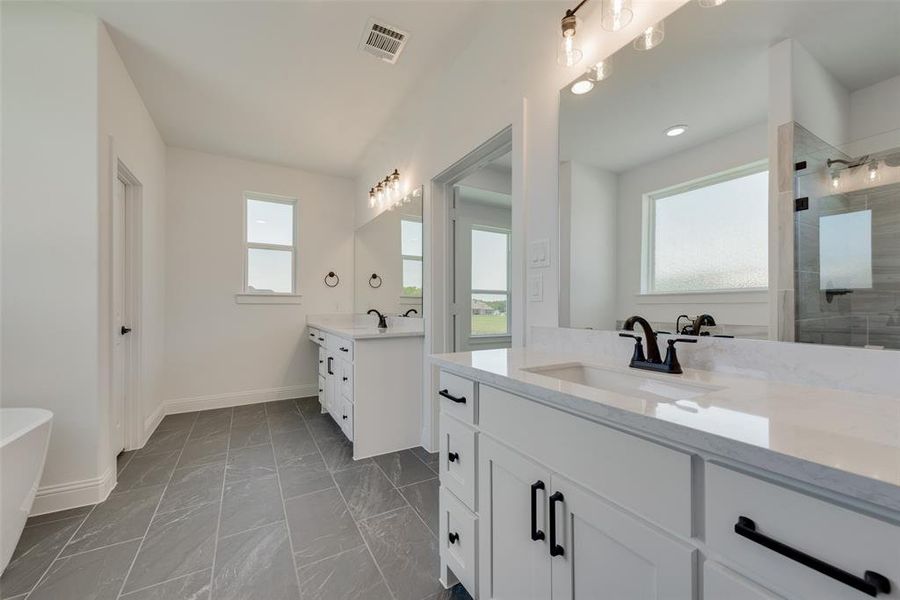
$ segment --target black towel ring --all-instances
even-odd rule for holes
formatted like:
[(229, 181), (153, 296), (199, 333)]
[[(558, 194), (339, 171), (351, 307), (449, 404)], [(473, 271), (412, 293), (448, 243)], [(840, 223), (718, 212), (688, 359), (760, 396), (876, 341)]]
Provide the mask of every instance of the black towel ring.
[(376, 289), (381, 287), (383, 281), (381, 277), (374, 272), (370, 277), (368, 283), (370, 287)]
[[(336, 287), (340, 283), (340, 279), (338, 275), (333, 271), (329, 271), (324, 278), (324, 282), (327, 287), (332, 288)], [(333, 283), (329, 282), (333, 279)]]

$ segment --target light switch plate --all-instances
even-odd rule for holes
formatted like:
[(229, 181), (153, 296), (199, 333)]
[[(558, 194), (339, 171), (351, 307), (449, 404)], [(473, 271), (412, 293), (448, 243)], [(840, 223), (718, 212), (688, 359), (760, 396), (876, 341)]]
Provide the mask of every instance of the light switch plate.
[(530, 268), (536, 268), (549, 267), (551, 264), (550, 249), (550, 239), (542, 239), (530, 243), (529, 247), (528, 264)]
[(527, 287), (527, 297), (530, 302), (543, 302), (543, 273), (535, 273), (528, 276)]

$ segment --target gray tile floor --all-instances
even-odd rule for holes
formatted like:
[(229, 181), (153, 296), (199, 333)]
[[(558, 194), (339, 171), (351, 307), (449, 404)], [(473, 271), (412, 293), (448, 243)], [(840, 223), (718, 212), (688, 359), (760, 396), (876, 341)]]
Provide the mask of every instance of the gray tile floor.
[(328, 415), (322, 415), (315, 397), (165, 417), (143, 449), (120, 456), (118, 486), (106, 501), (97, 505), (31, 518), (27, 524), (12, 561), (0, 579), (0, 598), (20, 600), (305, 600), (384, 599), (407, 600), (469, 599), (464, 589), (443, 590), (438, 582), (438, 486), (436, 457), (419, 448), (354, 462), (352, 447)]

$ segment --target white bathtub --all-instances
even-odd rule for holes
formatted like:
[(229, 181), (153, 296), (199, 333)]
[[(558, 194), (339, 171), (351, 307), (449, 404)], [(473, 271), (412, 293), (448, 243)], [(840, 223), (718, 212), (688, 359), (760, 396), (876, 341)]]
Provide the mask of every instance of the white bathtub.
[(31, 408), (0, 408), (0, 553), (0, 574), (5, 569), (12, 555), (30, 512), (37, 488), (40, 481), (48, 448), (53, 414), (47, 410)]

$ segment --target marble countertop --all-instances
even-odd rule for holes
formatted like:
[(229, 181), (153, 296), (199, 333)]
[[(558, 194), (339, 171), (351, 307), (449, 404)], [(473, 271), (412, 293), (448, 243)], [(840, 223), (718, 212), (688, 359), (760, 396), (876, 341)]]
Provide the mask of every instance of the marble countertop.
[[(876, 505), (891, 511), (900, 511), (900, 397), (864, 393), (734, 377), (706, 371), (687, 369), (683, 375), (659, 374), (627, 368), (627, 356), (617, 365), (602, 359), (522, 348), (433, 355), (431, 360), (444, 370), (467, 376), (599, 422), (610, 423), (673, 443), (768, 471)], [(643, 378), (651, 388), (655, 383), (682, 383), (708, 388), (708, 392), (689, 400), (665, 401), (646, 394), (617, 393), (526, 371), (531, 368), (565, 363), (580, 363)]]
[(424, 337), (424, 329), (422, 319), (417, 319), (398, 317), (388, 317), (388, 329), (382, 330), (377, 328), (377, 320), (374, 316), (350, 314), (346, 315), (326, 315), (316, 316), (310, 315), (307, 319), (307, 325), (340, 337), (357, 340), (362, 339), (377, 339), (415, 337)]

